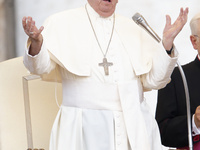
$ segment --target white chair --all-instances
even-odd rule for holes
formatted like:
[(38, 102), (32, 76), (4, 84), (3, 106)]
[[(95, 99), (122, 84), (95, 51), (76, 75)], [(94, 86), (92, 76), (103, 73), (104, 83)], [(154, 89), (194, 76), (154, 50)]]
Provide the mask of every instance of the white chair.
[[(24, 66), (22, 56), (17, 58), (11, 59), (0, 63), (0, 150), (25, 150), (29, 148), (42, 148), (48, 150), (49, 148), (49, 139), (52, 126), (55, 117), (59, 108), (58, 107), (55, 100), (55, 83), (49, 82), (41, 81), (40, 77), (36, 76), (31, 76), (27, 70)], [(30, 116), (31, 128), (27, 134), (27, 118), (28, 114), (27, 107), (27, 99), (30, 104)], [(58, 94), (57, 93), (58, 100), (61, 100), (61, 84), (57, 84)], [(27, 137), (31, 137), (33, 147), (29, 147), (30, 145), (30, 138), (28, 141)], [(32, 135), (28, 134), (32, 132)], [(26, 109), (24, 108), (26, 104)]]

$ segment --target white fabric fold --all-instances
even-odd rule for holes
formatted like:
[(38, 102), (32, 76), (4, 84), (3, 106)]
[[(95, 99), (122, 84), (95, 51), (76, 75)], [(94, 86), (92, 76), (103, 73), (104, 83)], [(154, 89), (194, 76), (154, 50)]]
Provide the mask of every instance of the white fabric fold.
[(162, 148), (161, 144), (160, 143), (160, 136), (156, 121), (155, 120), (151, 114), (149, 110), (148, 106), (143, 99), (142, 91), (142, 86), (139, 80), (133, 80), (133, 81), (121, 83), (118, 84), (120, 99), (122, 107), (124, 118), (126, 128), (130, 145), (131, 145), (132, 150), (161, 150)]
[(139, 85), (137, 80), (136, 80), (134, 81), (133, 81), (125, 83), (120, 83), (119, 86), (119, 93), (122, 107), (124, 116), (125, 123), (127, 131), (130, 144), (132, 149), (135, 150), (151, 150), (149, 141), (148, 143), (147, 134), (147, 130), (145, 125), (144, 118), (142, 115), (142, 112), (141, 112), (139, 99), (141, 100), (142, 99), (142, 95), (139, 95), (141, 88), (138, 88), (138, 86), (141, 87), (141, 85)]
[[(82, 113), (81, 109), (75, 109), (71, 107), (67, 107), (67, 109), (62, 106), (61, 106), (54, 123), (51, 134), (51, 138), (50, 143), (49, 150), (82, 150), (83, 146), (82, 135)], [(67, 142), (67, 141), (71, 141), (72, 142)]]

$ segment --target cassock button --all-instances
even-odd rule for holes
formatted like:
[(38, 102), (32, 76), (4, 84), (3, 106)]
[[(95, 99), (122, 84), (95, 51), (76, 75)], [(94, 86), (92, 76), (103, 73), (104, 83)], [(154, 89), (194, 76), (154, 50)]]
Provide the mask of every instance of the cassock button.
[(118, 133), (117, 132), (117, 136), (120, 136), (122, 134)]

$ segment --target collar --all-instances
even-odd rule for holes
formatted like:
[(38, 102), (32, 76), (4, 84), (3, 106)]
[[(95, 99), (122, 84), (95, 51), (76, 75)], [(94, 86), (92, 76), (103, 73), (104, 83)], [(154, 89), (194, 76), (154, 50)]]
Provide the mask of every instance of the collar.
[(200, 55), (197, 55), (196, 60), (195, 58), (195, 62), (199, 67), (200, 65)]

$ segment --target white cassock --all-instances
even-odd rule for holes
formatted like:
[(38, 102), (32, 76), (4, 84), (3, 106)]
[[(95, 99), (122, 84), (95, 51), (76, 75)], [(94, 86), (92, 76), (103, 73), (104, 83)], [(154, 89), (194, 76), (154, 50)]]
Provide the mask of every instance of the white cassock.
[[(160, 134), (155, 120), (143, 98), (143, 91), (162, 88), (170, 81), (170, 77), (177, 60), (177, 53), (175, 49), (173, 52), (173, 57), (168, 56), (162, 45), (157, 43), (146, 33), (131, 20), (115, 14), (115, 25), (113, 37), (107, 55), (108, 61), (113, 63), (113, 66), (109, 67), (109, 76), (105, 76), (103, 67), (97, 65), (103, 61), (103, 55), (97, 43), (86, 12), (85, 7), (66, 11), (51, 16), (45, 21), (43, 35), (44, 39), (42, 48), (40, 52), (37, 56), (32, 57), (27, 54), (24, 57), (24, 65), (34, 74), (42, 74), (43, 80), (56, 80), (62, 82), (63, 92), (63, 101), (54, 123), (52, 130), (50, 144), (50, 150), (161, 150)], [(100, 17), (87, 3), (87, 8), (91, 18), (96, 34), (105, 54), (105, 52), (111, 33), (113, 20), (113, 16), (106, 18)]]

